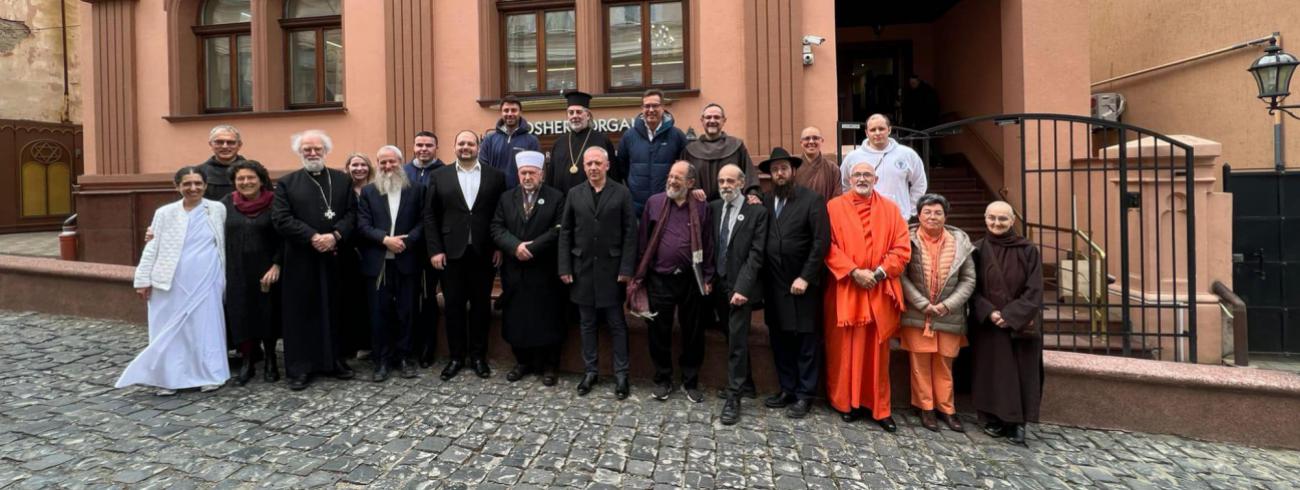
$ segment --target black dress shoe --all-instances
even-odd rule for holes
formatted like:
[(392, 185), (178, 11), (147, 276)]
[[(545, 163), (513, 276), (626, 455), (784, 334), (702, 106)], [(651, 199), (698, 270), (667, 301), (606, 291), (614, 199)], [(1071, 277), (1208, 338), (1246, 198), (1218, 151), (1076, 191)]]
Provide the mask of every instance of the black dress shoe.
[(579, 396), (585, 396), (591, 391), (593, 386), (597, 383), (598, 379), (597, 375), (593, 373), (587, 373), (577, 386), (576, 391)]
[(995, 438), (1001, 438), (1006, 436), (1007, 434), (1006, 426), (1000, 422), (989, 422), (983, 426), (983, 432), (990, 437)]
[(333, 376), (338, 379), (345, 380), (353, 379), (355, 377), (355, 373), (345, 361), (341, 360), (335, 362), (335, 364)]
[(897, 431), (897, 427), (896, 423), (892, 417), (886, 417), (882, 419), (876, 420), (876, 422), (881, 428), (887, 432), (891, 433), (895, 433)]
[(807, 416), (811, 410), (811, 401), (807, 399), (800, 399), (795, 401), (787, 407), (785, 415), (788, 418), (797, 419), (801, 419)]
[(553, 386), (557, 384), (558, 378), (554, 367), (547, 367), (543, 372), (541, 377), (543, 386)]
[(629, 381), (626, 375), (622, 375), (620, 376), (616, 376), (616, 382), (615, 395), (617, 400), (624, 400), (628, 398), (630, 394), (630, 386)]
[(935, 432), (939, 432), (940, 430), (936, 416), (934, 411), (930, 410), (918, 410), (922, 426), (928, 430)]
[(1010, 442), (1021, 445), (1026, 445), (1026, 439), (1027, 431), (1026, 424), (1022, 423), (1017, 424), (1013, 424), (1009, 431), (1008, 438)]
[(937, 415), (938, 419), (946, 424), (949, 428), (955, 432), (964, 433), (965, 431), (964, 427), (956, 414), (947, 414), (940, 411)]
[(509, 382), (516, 382), (523, 378), (529, 371), (528, 367), (522, 364), (517, 364), (506, 374), (506, 380)]
[(764, 400), (764, 405), (769, 408), (784, 408), (797, 401), (796, 398), (793, 394), (783, 392), (779, 392), (769, 397)]
[(243, 386), (247, 384), (255, 375), (255, 370), (254, 361), (250, 359), (245, 359), (233, 380), (236, 385)]
[(402, 378), (410, 379), (418, 377), (417, 370), (413, 361), (403, 360), (400, 365), (400, 374)]
[(440, 375), (440, 380), (447, 381), (455, 377), (464, 366), (464, 362), (460, 360), (450, 360)]
[(491, 371), (486, 360), (479, 358), (471, 361), (471, 366), (477, 377), (485, 379), (491, 377)]
[(305, 375), (298, 376), (292, 376), (288, 378), (288, 387), (293, 391), (300, 391), (306, 389), (309, 383), (309, 378)]
[(850, 423), (854, 422), (863, 418), (865, 413), (863, 409), (859, 408), (855, 408), (847, 412), (840, 413), (841, 418), (843, 422)]
[(724, 425), (734, 425), (740, 420), (741, 405), (739, 397), (731, 397), (725, 401), (721, 411), (719, 420)]
[(372, 375), (371, 381), (376, 382), (383, 382), (387, 380), (390, 376), (389, 369), (386, 365), (381, 363), (375, 370)]

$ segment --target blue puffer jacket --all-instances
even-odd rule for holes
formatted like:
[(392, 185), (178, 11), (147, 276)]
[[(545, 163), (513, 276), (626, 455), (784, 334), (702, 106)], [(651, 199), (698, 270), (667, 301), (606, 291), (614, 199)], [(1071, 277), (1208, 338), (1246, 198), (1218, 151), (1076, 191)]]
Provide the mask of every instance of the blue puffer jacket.
[(489, 133), (483, 140), (481, 145), (479, 159), (484, 165), (491, 166), (503, 172), (506, 178), (507, 189), (511, 189), (518, 185), (515, 155), (519, 152), (528, 150), (535, 151), (540, 151), (540, 145), (538, 139), (531, 132), (531, 127), (521, 115), (519, 124), (512, 133), (507, 133), (503, 120), (499, 120), (495, 130)]
[(640, 216), (644, 205), (650, 196), (664, 190), (667, 177), (672, 165), (680, 156), (687, 143), (686, 135), (674, 126), (674, 119), (670, 113), (665, 112), (663, 120), (657, 129), (652, 142), (648, 136), (648, 129), (642, 115), (638, 115), (632, 127), (625, 132), (620, 141), (617, 151), (617, 159), (622, 175), (626, 176), (626, 184), (632, 194), (636, 215)]

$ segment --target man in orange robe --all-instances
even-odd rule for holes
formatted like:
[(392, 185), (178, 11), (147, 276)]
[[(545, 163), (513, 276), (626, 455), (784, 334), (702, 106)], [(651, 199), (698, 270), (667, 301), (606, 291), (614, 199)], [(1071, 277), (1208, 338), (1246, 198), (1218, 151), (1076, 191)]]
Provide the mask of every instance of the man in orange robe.
[(896, 204), (873, 189), (877, 179), (875, 171), (869, 161), (855, 164), (850, 173), (851, 191), (833, 199), (827, 204), (833, 240), (825, 261), (835, 281), (828, 289), (825, 295), (827, 388), (831, 403), (847, 423), (868, 414), (888, 433), (898, 430), (890, 412), (889, 339), (897, 331), (904, 306), (900, 277), (909, 261), (911, 252), (908, 228)]

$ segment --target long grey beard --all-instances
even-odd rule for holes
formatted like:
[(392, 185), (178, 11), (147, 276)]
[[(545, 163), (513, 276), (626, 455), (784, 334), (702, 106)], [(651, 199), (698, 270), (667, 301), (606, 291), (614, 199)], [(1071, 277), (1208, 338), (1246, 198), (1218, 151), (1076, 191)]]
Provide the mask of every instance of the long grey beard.
[(305, 159), (301, 159), (303, 167), (307, 170), (312, 173), (317, 173), (321, 172), (324, 168), (324, 163), (323, 159), (312, 161), (314, 160), (307, 159), (303, 158)]
[(409, 180), (404, 170), (400, 169), (385, 174), (381, 173), (379, 177), (375, 179), (373, 183), (381, 195), (388, 195), (393, 192), (399, 193), (409, 186)]
[(566, 121), (565, 124), (568, 132), (580, 132), (587, 129), (590, 125), (590, 121), (585, 122), (580, 125), (574, 125), (573, 123)]

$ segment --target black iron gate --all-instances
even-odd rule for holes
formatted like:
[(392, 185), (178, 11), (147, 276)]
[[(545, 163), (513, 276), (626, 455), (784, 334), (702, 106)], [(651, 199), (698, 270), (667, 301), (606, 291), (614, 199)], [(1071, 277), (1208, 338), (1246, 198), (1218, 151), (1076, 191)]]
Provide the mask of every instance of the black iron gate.
[(920, 154), (938, 156), (962, 151), (961, 137), (970, 132), (988, 148), (988, 141), (1018, 141), (1018, 145), (1006, 144), (1002, 160), (1023, 169), (1017, 177), (1008, 177), (1000, 189), (990, 189), (1012, 203), (1020, 218), (1021, 230), (1039, 246), (1043, 254), (1046, 288), (1043, 327), (1046, 348), (1196, 363), (1196, 246), (1193, 147), (1152, 130), (1100, 119), (1062, 114), (1008, 114), (965, 119), (898, 136), (908, 138)]
[(1224, 165), (1224, 189), (1233, 194), (1233, 287), (1246, 303), (1250, 322), (1248, 342), (1250, 352), (1300, 354), (1300, 244), (1300, 175), (1300, 171), (1234, 171)]

